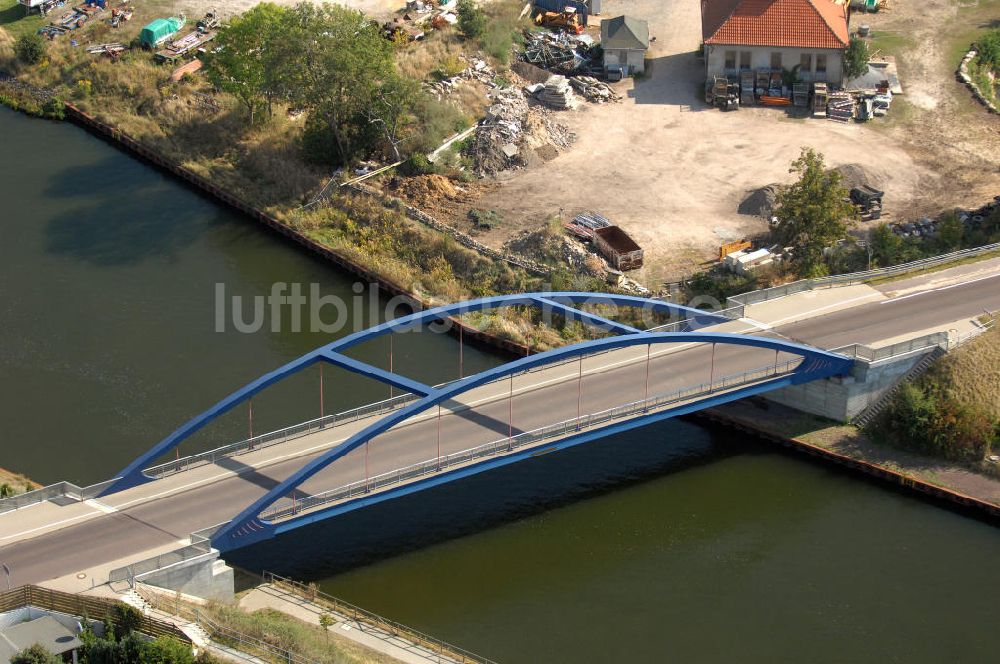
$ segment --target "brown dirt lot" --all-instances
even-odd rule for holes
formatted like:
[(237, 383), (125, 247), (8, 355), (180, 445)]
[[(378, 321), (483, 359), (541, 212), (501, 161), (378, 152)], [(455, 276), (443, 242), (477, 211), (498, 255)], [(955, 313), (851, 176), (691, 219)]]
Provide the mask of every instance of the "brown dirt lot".
[(886, 183), (886, 213), (901, 214), (924, 180), (933, 176), (891, 138), (864, 125), (842, 125), (829, 121), (791, 118), (783, 109), (747, 108), (731, 114), (708, 108), (701, 97), (705, 65), (694, 54), (700, 42), (700, 3), (609, 0), (604, 6), (607, 17), (625, 12), (648, 20), (654, 41), (649, 52), (649, 73), (644, 79), (619, 83), (625, 102), (613, 105), (582, 105), (578, 111), (562, 114), (562, 118), (579, 137), (573, 149), (547, 164), (515, 175), (486, 197), (484, 204), (504, 212), (504, 217), (528, 226), (564, 208), (567, 216), (588, 208), (600, 211), (627, 230), (646, 249), (647, 265), (635, 277), (655, 289), (663, 280), (691, 272), (696, 264), (712, 257), (721, 242), (765, 230), (765, 220), (737, 214), (736, 207), (747, 191), (772, 182), (789, 182), (788, 165), (805, 145), (822, 151), (830, 165), (858, 162)]
[(484, 196), (480, 205), (500, 210), (510, 232), (539, 224), (562, 209), (567, 216), (588, 208), (600, 211), (624, 227), (646, 250), (647, 266), (633, 276), (655, 289), (661, 282), (693, 271), (697, 263), (711, 258), (720, 242), (765, 229), (763, 220), (736, 214), (736, 207), (747, 190), (773, 182), (789, 182), (788, 166), (804, 145), (822, 151), (829, 166), (858, 162), (886, 187), (886, 219), (905, 219), (957, 206), (971, 206), (1000, 193), (1000, 122), (972, 101), (967, 91), (953, 79), (958, 54), (974, 37), (975, 30), (988, 25), (1000, 6), (996, 0), (960, 10), (951, 0), (894, 3), (893, 10), (876, 15), (854, 15), (851, 26), (869, 22), (874, 30), (896, 31), (906, 36), (897, 54), (906, 94), (894, 107), (889, 120), (862, 125), (790, 117), (784, 110), (748, 107), (731, 114), (708, 108), (700, 97), (704, 63), (694, 55), (700, 41), (700, 9), (695, 0), (674, 2), (608, 0), (604, 5), (606, 17), (625, 12), (648, 20), (653, 37), (647, 78), (619, 84), (625, 103), (600, 106), (586, 105), (560, 116), (580, 138), (574, 148), (547, 164), (514, 174)]

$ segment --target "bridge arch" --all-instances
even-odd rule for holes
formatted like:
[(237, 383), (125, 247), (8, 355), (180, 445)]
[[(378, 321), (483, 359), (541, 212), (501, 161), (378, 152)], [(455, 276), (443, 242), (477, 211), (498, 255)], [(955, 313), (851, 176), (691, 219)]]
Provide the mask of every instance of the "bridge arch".
[(338, 459), (404, 421), (448, 400), (453, 399), (477, 387), (529, 369), (588, 354), (636, 346), (682, 343), (708, 343), (763, 348), (800, 356), (802, 361), (782, 384), (797, 384), (849, 372), (854, 361), (847, 357), (783, 339), (715, 332), (675, 332), (662, 333), (638, 332), (588, 341), (522, 358), (452, 383), (424, 395), (420, 400), (382, 418), (309, 462), (248, 507), (213, 535), (213, 544), (224, 551), (272, 536), (275, 526), (258, 517), (264, 510)]
[(684, 316), (688, 328), (693, 329), (729, 321), (725, 316), (657, 299), (609, 293), (569, 292), (539, 292), (489, 297), (449, 304), (416, 312), (346, 336), (334, 342), (319, 347), (247, 384), (188, 421), (126, 466), (100, 495), (106, 495), (154, 480), (143, 472), (153, 461), (174, 449), (193, 434), (231, 409), (278, 382), (320, 362), (328, 363), (425, 397), (435, 393), (434, 388), (348, 357), (341, 353), (352, 347), (392, 332), (403, 331), (454, 316), (515, 306), (526, 306), (557, 313), (571, 320), (577, 320), (593, 327), (620, 334), (635, 334), (643, 331), (582, 310), (578, 306), (593, 304), (645, 309), (653, 312)]

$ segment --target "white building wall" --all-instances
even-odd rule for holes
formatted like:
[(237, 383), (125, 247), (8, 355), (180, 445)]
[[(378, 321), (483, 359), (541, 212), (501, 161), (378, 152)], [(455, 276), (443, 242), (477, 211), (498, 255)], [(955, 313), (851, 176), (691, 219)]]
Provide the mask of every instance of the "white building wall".
[(642, 73), (644, 70), (644, 65), (645, 51), (636, 49), (610, 49), (604, 51), (604, 63), (606, 67), (613, 66), (628, 65), (631, 73)]
[[(807, 49), (776, 47), (708, 45), (706, 51), (707, 78), (711, 80), (712, 76), (738, 75), (741, 63), (741, 53), (750, 52), (750, 69), (771, 69), (771, 53), (781, 53), (781, 64), (783, 69), (790, 70), (800, 63), (803, 52), (810, 55), (810, 69), (800, 68), (799, 73), (801, 79), (808, 81), (824, 81), (836, 86), (842, 85), (843, 49)], [(826, 55), (826, 74), (816, 71), (817, 55)], [(726, 51), (735, 53), (735, 69), (726, 69)]]

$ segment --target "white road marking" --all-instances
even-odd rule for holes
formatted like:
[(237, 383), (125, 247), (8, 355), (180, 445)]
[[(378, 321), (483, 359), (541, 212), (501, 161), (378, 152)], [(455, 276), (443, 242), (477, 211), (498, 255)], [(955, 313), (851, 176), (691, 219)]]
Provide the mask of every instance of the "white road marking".
[(965, 286), (986, 280), (1000, 278), (1000, 275), (989, 275), (972, 280), (926, 290), (885, 300), (879, 304), (890, 304), (911, 298), (933, 293), (947, 290), (962, 286)]
[(115, 513), (119, 510), (117, 509), (93, 499), (88, 499), (83, 503), (107, 514), (111, 514)]
[(773, 330), (773, 325), (769, 324), (746, 317), (741, 317), (743, 318), (738, 319), (739, 321), (752, 326), (753, 328), (765, 330)]
[(800, 319), (813, 318), (817, 312), (838, 307), (853, 302), (867, 299), (871, 299), (876, 296), (884, 296), (880, 293), (870, 293), (850, 299), (837, 302), (804, 312), (812, 315), (795, 314), (773, 321), (769, 323), (773, 328), (794, 319)]

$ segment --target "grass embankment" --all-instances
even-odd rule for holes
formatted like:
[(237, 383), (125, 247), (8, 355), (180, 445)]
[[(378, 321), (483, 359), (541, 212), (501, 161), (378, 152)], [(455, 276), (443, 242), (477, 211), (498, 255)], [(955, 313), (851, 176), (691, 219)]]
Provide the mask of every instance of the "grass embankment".
[(904, 449), (953, 461), (965, 462), (998, 475), (997, 465), (986, 460), (1000, 445), (1000, 328), (995, 327), (967, 345), (951, 353), (920, 377), (903, 385), (886, 409), (870, 426), (870, 433), (878, 440)]
[[(335, 633), (273, 609), (261, 609), (250, 614), (232, 605), (212, 604), (202, 610), (220, 625), (245, 635), (283, 651), (287, 651), (307, 661), (335, 664), (390, 664), (399, 661), (391, 657), (360, 645)], [(262, 649), (256, 649), (234, 639), (229, 645), (251, 653), (265, 660), (283, 664), (283, 660)]]
[(0, 467), (0, 494), (4, 494), (9, 491), (11, 495), (19, 494), (39, 488), (42, 486), (23, 475)]

